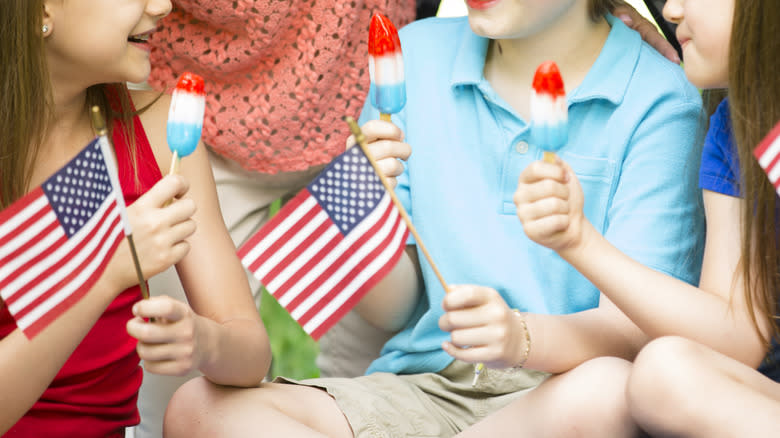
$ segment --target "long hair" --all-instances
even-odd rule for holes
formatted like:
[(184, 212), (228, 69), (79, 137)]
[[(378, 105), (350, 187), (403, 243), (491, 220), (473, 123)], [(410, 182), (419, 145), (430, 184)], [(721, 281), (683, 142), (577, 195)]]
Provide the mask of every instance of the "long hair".
[[(42, 32), (43, 0), (1, 0), (0, 5), (0, 109), (0, 180), (0, 211), (26, 193), (29, 189), (33, 167), (52, 120), (53, 110), (53, 98), (45, 51), (45, 44)], [(87, 90), (86, 110), (93, 105), (98, 105), (106, 116), (109, 129), (113, 126), (113, 120), (122, 119), (129, 150), (134, 151), (135, 136), (131, 121), (134, 114), (125, 84), (104, 84), (91, 87)], [(109, 104), (109, 95), (113, 97), (114, 106)]]
[[(779, 286), (778, 275), (777, 196), (773, 187), (753, 156), (751, 151), (780, 119), (780, 78), (776, 75), (780, 65), (780, 40), (777, 36), (780, 11), (775, 0), (737, 0), (735, 4), (729, 58), (729, 101), (733, 130), (739, 158), (741, 192), (744, 197), (742, 212), (742, 242), (740, 268), (746, 301), (756, 329), (760, 334), (758, 318), (763, 319), (771, 324), (775, 335), (780, 334), (776, 318)], [(763, 336), (768, 344), (769, 339)]]

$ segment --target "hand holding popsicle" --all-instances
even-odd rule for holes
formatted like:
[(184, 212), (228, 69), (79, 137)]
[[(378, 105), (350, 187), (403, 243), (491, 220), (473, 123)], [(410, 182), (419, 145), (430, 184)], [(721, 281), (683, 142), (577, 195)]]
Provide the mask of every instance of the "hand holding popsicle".
[(191, 154), (196, 148), (201, 136), (205, 109), (205, 101), (204, 80), (196, 74), (185, 72), (179, 78), (171, 100), (167, 125), (167, 142), (173, 154), (171, 166), (169, 174), (177, 173), (180, 159)]
[(369, 98), (374, 107), (380, 111), (380, 120), (390, 121), (390, 115), (402, 110), (406, 102), (406, 91), (403, 60), (400, 41), (396, 28), (388, 18), (381, 14), (375, 13), (370, 22), (368, 43), (369, 59), (369, 70), (371, 85), (369, 93)]

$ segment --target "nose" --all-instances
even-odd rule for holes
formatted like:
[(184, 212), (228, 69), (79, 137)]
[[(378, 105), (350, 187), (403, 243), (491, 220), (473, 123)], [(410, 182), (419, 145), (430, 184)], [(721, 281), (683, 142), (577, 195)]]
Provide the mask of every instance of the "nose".
[(664, 6), (663, 11), (663, 15), (666, 20), (673, 23), (678, 24), (681, 22), (684, 16), (683, 9), (683, 0), (667, 0)]
[(146, 10), (147, 14), (160, 19), (166, 16), (171, 12), (172, 8), (172, 4), (171, 0), (148, 0)]

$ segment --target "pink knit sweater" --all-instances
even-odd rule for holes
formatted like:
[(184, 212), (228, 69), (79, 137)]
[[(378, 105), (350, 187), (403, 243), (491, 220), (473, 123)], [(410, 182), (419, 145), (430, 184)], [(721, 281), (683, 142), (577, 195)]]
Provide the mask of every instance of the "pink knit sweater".
[(357, 116), (369, 89), (367, 43), (369, 21), (373, 12), (380, 12), (388, 16), (399, 28), (414, 18), (416, 0), (174, 0), (174, 11), (163, 20), (160, 30), (153, 35), (152, 70), (149, 83), (158, 89), (171, 89), (180, 73), (190, 71), (200, 74), (206, 81), (207, 105), (202, 140), (218, 153), (237, 162), (247, 170), (264, 173), (303, 170), (311, 166), (325, 163), (343, 150), (349, 127), (341, 119), (346, 115)]

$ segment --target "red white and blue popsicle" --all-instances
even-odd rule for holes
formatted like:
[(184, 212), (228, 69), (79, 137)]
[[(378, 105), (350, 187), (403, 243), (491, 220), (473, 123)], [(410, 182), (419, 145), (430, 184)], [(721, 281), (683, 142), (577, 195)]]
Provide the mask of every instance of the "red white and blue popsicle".
[[(531, 120), (531, 140), (533, 144), (545, 151), (557, 151), (568, 142), (568, 110), (564, 85), (558, 66), (552, 61), (546, 61), (538, 67), (533, 80), (533, 87), (530, 104)], [(549, 152), (545, 152), (543, 160), (554, 162), (554, 155)]]
[(204, 81), (200, 76), (186, 71), (179, 78), (175, 89), (173, 93), (169, 111), (167, 126), (167, 140), (169, 147), (173, 153), (173, 159), (170, 173), (176, 173), (180, 159), (194, 152), (201, 136), (205, 107), (205, 100)]
[(402, 110), (406, 102), (406, 91), (403, 60), (400, 41), (396, 28), (388, 18), (379, 13), (375, 13), (370, 21), (368, 46), (369, 56), (369, 71), (371, 83), (369, 94), (372, 105), (380, 111), (380, 119), (390, 121), (390, 115)]

